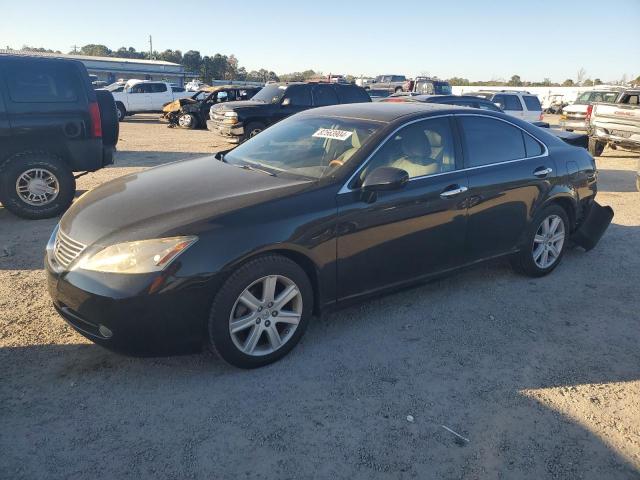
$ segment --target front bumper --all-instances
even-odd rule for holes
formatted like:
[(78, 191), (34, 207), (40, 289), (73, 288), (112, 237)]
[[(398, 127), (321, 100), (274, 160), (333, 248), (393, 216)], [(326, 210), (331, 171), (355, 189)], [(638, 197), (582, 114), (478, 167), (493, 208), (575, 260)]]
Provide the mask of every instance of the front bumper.
[(592, 135), (596, 137), (599, 140), (604, 142), (613, 144), (632, 151), (640, 151), (640, 133), (628, 132), (613, 128), (607, 128), (596, 126), (593, 130)]
[(208, 119), (206, 123), (207, 125), (207, 129), (224, 138), (233, 143), (239, 143), (244, 136), (244, 127), (242, 123), (240, 123), (233, 125), (228, 125), (222, 124), (216, 121)]
[(200, 349), (206, 334), (206, 325), (211, 300), (216, 290), (211, 290), (211, 282), (175, 278), (163, 273), (132, 275), (122, 275), (83, 271), (68, 271), (57, 273), (45, 258), (48, 289), (56, 310), (67, 323), (81, 334), (95, 343), (118, 352), (133, 355), (163, 355), (193, 352)]

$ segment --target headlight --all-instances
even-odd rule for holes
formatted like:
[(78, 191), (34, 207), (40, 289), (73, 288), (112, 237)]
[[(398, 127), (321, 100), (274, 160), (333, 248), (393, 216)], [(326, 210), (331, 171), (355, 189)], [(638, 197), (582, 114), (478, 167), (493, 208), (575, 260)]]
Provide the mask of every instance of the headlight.
[(228, 124), (234, 124), (238, 123), (238, 116), (236, 112), (229, 111), (231, 112), (225, 112), (223, 123)]
[(164, 269), (180, 254), (198, 239), (194, 236), (175, 237), (129, 242), (112, 245), (80, 259), (75, 268), (93, 271), (115, 273), (131, 274), (156, 272)]

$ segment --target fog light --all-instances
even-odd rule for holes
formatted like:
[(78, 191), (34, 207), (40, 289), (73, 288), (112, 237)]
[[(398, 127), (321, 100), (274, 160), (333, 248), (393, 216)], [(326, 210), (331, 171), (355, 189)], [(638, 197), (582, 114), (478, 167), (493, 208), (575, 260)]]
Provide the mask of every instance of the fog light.
[(113, 334), (111, 330), (105, 326), (103, 325), (99, 325), (98, 330), (100, 334), (101, 335), (105, 338), (111, 338)]

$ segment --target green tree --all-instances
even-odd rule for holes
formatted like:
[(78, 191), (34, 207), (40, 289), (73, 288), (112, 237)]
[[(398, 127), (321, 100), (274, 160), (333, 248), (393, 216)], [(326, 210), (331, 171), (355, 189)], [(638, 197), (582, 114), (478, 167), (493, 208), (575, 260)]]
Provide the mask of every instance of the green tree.
[(23, 45), (21, 50), (24, 51), (35, 52), (50, 53), (61, 54), (61, 51), (57, 50), (55, 51), (51, 49), (47, 49), (40, 47), (31, 47), (27, 45)]
[(195, 73), (200, 72), (203, 60), (201, 56), (199, 51), (189, 50), (183, 54), (182, 65), (184, 66), (188, 73)]
[(508, 84), (510, 86), (522, 86), (522, 84), (521, 77), (518, 75), (513, 75), (509, 81)]
[(453, 77), (447, 80), (453, 86), (458, 86), (469, 85), (470, 83), (468, 79), (459, 77)]
[(593, 85), (598, 86), (596, 85), (601, 85), (604, 83), (598, 78), (597, 78), (593, 81)]
[(569, 86), (573, 86), (575, 85), (573, 80), (571, 79), (566, 79), (562, 84), (562, 86), (568, 87)]
[(104, 45), (98, 44), (89, 44), (82, 47), (79, 52), (81, 55), (92, 56), (100, 56), (105, 57), (110, 56), (113, 52), (109, 48)]
[(594, 84), (593, 80), (587, 78), (582, 82), (582, 86), (589, 86), (589, 87), (594, 85)]
[(182, 63), (183, 58), (181, 50), (173, 50), (167, 49), (156, 56), (157, 59), (178, 64)]

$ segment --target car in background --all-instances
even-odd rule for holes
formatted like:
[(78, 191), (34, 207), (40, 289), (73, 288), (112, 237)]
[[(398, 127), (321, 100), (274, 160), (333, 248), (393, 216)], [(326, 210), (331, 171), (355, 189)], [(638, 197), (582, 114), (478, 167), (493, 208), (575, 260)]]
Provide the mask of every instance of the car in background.
[(211, 131), (234, 143), (239, 143), (258, 134), (271, 125), (280, 121), (293, 114), (315, 107), (348, 103), (371, 102), (371, 98), (363, 88), (353, 84), (318, 82), (293, 82), (289, 83), (269, 83), (250, 100), (242, 101), (228, 102), (212, 106), (210, 110), (210, 118), (207, 122), (207, 128)]
[(594, 90), (580, 93), (573, 104), (563, 107), (560, 122), (560, 127), (568, 131), (578, 130), (586, 132), (589, 128), (589, 122), (587, 118), (587, 114), (588, 106), (595, 102), (615, 102), (619, 92), (614, 90)]
[(387, 98), (393, 95), (400, 94), (404, 93), (402, 92), (398, 92), (394, 94), (393, 94), (387, 89), (366, 89), (367, 94), (368, 94), (372, 101), (379, 101), (385, 98)]
[(587, 117), (589, 121), (589, 151), (594, 156), (600, 156), (607, 145), (614, 149), (619, 148), (640, 153), (640, 89), (635, 88), (621, 91), (613, 103), (593, 103), (587, 107)]
[(452, 95), (452, 88), (449, 82), (445, 80), (436, 79), (428, 77), (416, 77), (415, 79), (406, 81), (403, 87), (403, 91), (421, 95)]
[(95, 171), (113, 163), (113, 155), (118, 139), (119, 128), (114, 100), (110, 91), (93, 89), (85, 67), (81, 61), (42, 57), (0, 55), (0, 153), (0, 201), (6, 209), (23, 218), (40, 219), (58, 215), (68, 208), (76, 193), (75, 172)]
[(51, 235), (45, 257), (48, 285), (55, 309), (71, 326), (93, 342), (115, 351), (146, 355), (185, 352), (207, 345), (227, 362), (241, 368), (258, 368), (282, 358), (299, 342), (314, 314), (433, 278), (498, 257), (509, 258), (517, 271), (536, 278), (551, 273), (560, 263), (571, 239), (587, 249), (594, 247), (610, 223), (613, 211), (596, 203), (597, 181), (595, 161), (585, 150), (566, 145), (545, 130), (502, 113), (442, 105), (409, 102), (395, 104), (363, 103), (322, 107), (291, 116), (234, 149), (214, 156), (176, 162), (118, 178), (89, 191), (65, 214)]
[(542, 105), (543, 113), (556, 114), (560, 113), (569, 103), (565, 98), (565, 94), (551, 94), (543, 98)]
[(489, 100), (480, 97), (469, 95), (411, 95), (395, 94), (387, 98), (381, 100), (381, 102), (388, 103), (416, 102), (427, 103), (434, 103), (463, 106), (498, 112), (503, 112), (498, 106)]
[(116, 104), (119, 121), (123, 121), (128, 116), (138, 113), (160, 113), (166, 104), (180, 98), (190, 97), (192, 93), (181, 87), (173, 87), (167, 82), (135, 80), (128, 80), (121, 91), (112, 91)]
[(490, 100), (501, 108), (505, 113), (529, 122), (543, 121), (542, 106), (537, 96), (526, 91), (506, 90), (494, 91), (470, 92), (465, 95), (479, 96)]
[(390, 93), (402, 91), (407, 80), (404, 75), (380, 75), (375, 78), (373, 82), (369, 83), (364, 86), (365, 89), (380, 90), (388, 90)]
[(182, 98), (169, 103), (163, 107), (163, 111), (162, 118), (168, 120), (170, 126), (176, 126), (187, 129), (206, 128), (206, 122), (209, 117), (210, 108), (217, 103), (232, 101), (250, 100), (262, 87), (249, 87), (228, 85), (224, 86), (208, 87), (197, 92), (188, 98)]

